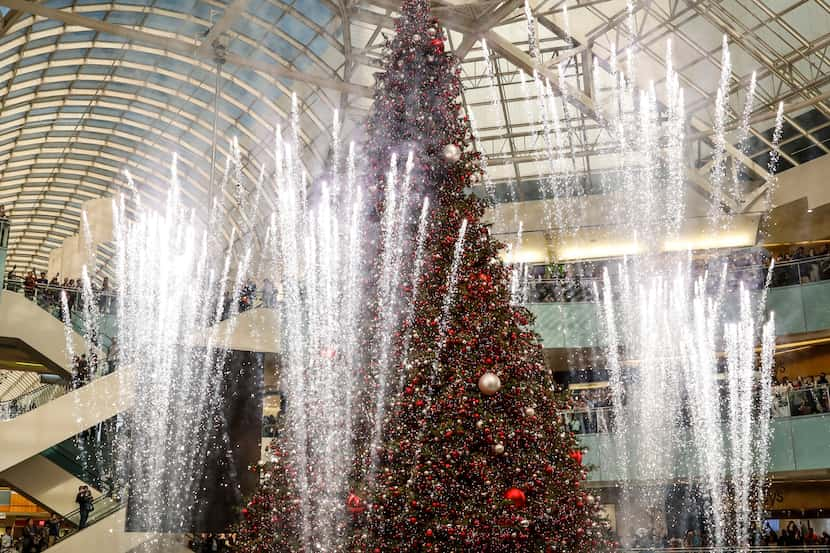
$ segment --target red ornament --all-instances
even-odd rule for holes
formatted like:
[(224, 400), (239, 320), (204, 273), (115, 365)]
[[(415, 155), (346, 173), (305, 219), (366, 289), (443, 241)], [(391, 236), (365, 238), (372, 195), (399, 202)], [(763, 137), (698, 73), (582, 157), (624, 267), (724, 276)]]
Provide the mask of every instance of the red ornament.
[(444, 52), (444, 44), (442, 39), (440, 38), (435, 38), (431, 40), (431, 44), (439, 54)]
[(347, 509), (353, 514), (359, 514), (365, 511), (365, 507), (360, 497), (353, 493), (349, 493), (347, 500)]
[(513, 506), (516, 508), (523, 508), (526, 504), (526, 496), (525, 492), (518, 488), (513, 487), (507, 490), (504, 495), (504, 498), (512, 502)]
[(573, 450), (569, 455), (570, 458), (574, 460), (579, 464), (581, 465), (582, 463), (583, 455), (581, 451), (579, 450)]

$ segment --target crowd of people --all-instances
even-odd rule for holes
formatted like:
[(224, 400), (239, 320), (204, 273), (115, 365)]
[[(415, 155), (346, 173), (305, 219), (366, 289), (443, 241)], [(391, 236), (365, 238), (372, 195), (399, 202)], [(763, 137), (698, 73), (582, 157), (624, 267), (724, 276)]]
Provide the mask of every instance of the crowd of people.
[[(766, 284), (770, 262), (775, 261), (770, 281), (772, 287), (802, 284), (830, 279), (830, 242), (816, 247), (794, 246), (787, 250), (773, 254), (763, 248), (751, 248), (736, 250), (728, 254), (697, 258), (693, 262), (693, 270), (696, 275), (708, 270), (712, 274), (719, 274), (726, 263), (728, 289), (737, 289), (739, 282), (752, 289), (760, 289)], [(596, 260), (533, 265), (527, 268), (527, 301), (533, 303), (564, 302), (595, 302), (595, 285), (599, 284), (606, 269), (613, 272), (621, 259)]]
[[(38, 274), (33, 268), (24, 275), (17, 274), (17, 266), (13, 266), (6, 276), (5, 286), (7, 290), (15, 292), (22, 292), (26, 298), (37, 302), (46, 308), (62, 309), (61, 302), (62, 292), (66, 295), (68, 310), (72, 313), (83, 306), (83, 283), (81, 278), (62, 277), (59, 273), (49, 278), (46, 272), (42, 271)], [(111, 313), (115, 307), (114, 292), (110, 284), (108, 277), (104, 276), (99, 283), (93, 280), (90, 284), (90, 290), (97, 299), (97, 305), (100, 313)]]
[(200, 534), (192, 537), (188, 544), (189, 548), (196, 553), (218, 553), (234, 551), (236, 546), (236, 535), (231, 533), (223, 534), (216, 534), (210, 533), (208, 534)]
[(830, 412), (830, 389), (826, 373), (822, 372), (817, 375), (800, 376), (791, 381), (788, 377), (774, 378), (773, 393), (773, 416), (780, 417), (810, 415)]
[[(46, 271), (38, 274), (33, 268), (24, 275), (18, 275), (16, 265), (6, 275), (5, 288), (10, 291), (23, 293), (26, 298), (37, 302), (43, 307), (59, 315), (63, 312), (61, 294), (66, 293), (68, 311), (74, 313), (82, 309), (84, 305), (83, 282), (81, 278), (70, 278), (66, 277), (61, 280), (60, 273), (48, 278)], [(265, 278), (260, 286), (251, 278), (244, 281), (237, 290), (226, 290), (223, 295), (219, 321), (225, 320), (235, 312), (241, 313), (256, 307), (276, 308), (278, 303), (278, 291), (272, 279)], [(111, 285), (108, 277), (103, 276), (99, 284), (96, 280), (90, 283), (90, 290), (97, 303), (99, 314), (115, 314), (116, 305), (114, 289)], [(235, 307), (233, 300), (237, 298)]]
[(61, 536), (62, 528), (62, 519), (54, 513), (49, 519), (37, 522), (33, 519), (29, 519), (18, 536), (14, 536), (11, 528), (7, 527), (0, 539), (0, 553), (39, 553), (53, 546)]
[(786, 546), (800, 546), (823, 545), (830, 546), (830, 533), (823, 531), (819, 535), (808, 521), (801, 521), (800, 525), (793, 521), (789, 521), (786, 527), (777, 532), (769, 525), (766, 526), (761, 545), (769, 546), (773, 545)]
[(277, 436), (278, 428), (278, 421), (277, 416), (271, 414), (263, 416), (262, 433), (262, 437), (272, 438)]
[[(0, 539), (0, 553), (40, 553), (55, 545), (59, 539), (73, 531), (71, 527), (64, 524), (63, 518), (53, 513), (49, 519), (37, 521), (29, 518), (19, 535), (15, 536), (11, 527), (6, 527)], [(83, 485), (78, 488), (75, 501), (78, 505), (78, 515), (77, 530), (84, 529), (87, 525), (90, 513), (94, 510), (92, 493), (88, 486)]]
[[(797, 376), (792, 380), (785, 376), (773, 378), (772, 395), (772, 417), (793, 417), (826, 413), (830, 412), (830, 385), (825, 371), (814, 375)], [(570, 408), (562, 414), (566, 426), (575, 434), (588, 434), (613, 432), (614, 420), (611, 388), (606, 386), (586, 389), (574, 389), (569, 392)], [(724, 384), (720, 391), (722, 398), (728, 394), (728, 390)]]
[[(777, 532), (768, 521), (761, 532), (757, 531), (755, 524), (750, 530), (747, 546), (821, 546), (830, 545), (830, 533), (823, 531), (819, 533), (813, 528), (808, 520), (800, 520), (800, 524), (791, 520)], [(692, 549), (709, 547), (708, 537), (697, 530), (691, 529), (680, 535), (671, 536), (667, 533), (663, 533), (662, 538), (655, 529), (638, 528), (630, 537), (622, 540), (625, 547), (648, 551), (655, 551), (665, 549)]]

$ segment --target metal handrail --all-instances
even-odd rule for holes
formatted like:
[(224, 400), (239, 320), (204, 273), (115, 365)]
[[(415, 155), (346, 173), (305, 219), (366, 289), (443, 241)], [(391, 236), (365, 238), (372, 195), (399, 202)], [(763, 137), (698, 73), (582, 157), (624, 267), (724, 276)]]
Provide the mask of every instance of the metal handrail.
[[(817, 263), (827, 262), (830, 268), (830, 254), (820, 255), (782, 262), (776, 262), (773, 268), (773, 278), (777, 272), (782, 272), (787, 269), (793, 267), (797, 268), (797, 282), (792, 285), (802, 284), (802, 278), (808, 275), (802, 273), (802, 266), (807, 265), (813, 265)], [(538, 278), (528, 277), (527, 284), (531, 287), (548, 284), (551, 285), (572, 285), (576, 283), (585, 284), (599, 283), (603, 279), (593, 276), (587, 276), (575, 275), (571, 277)], [(727, 275), (748, 272), (761, 272), (765, 273), (769, 269), (769, 265), (749, 265), (733, 267), (727, 271)], [(789, 284), (776, 284), (774, 277), (771, 287), (785, 286)], [(827, 278), (818, 278), (818, 280), (826, 280), (830, 279), (830, 273)], [(535, 265), (535, 267), (546, 266), (544, 265)]]
[(66, 392), (66, 387), (58, 384), (44, 384), (17, 397), (9, 400), (0, 401), (0, 420), (7, 420), (31, 411), (60, 396)]
[[(102, 494), (93, 500), (93, 507), (100, 507), (106, 500), (110, 500), (107, 503), (108, 507), (101, 510), (95, 508), (92, 512), (104, 513), (95, 517), (95, 521), (99, 520), (105, 516), (121, 508), (121, 506), (125, 503), (125, 499), (121, 496), (115, 496), (112, 494)], [(75, 522), (74, 519), (80, 519), (80, 507), (62, 516), (63, 519)]]
[[(36, 283), (34, 290), (43, 292), (60, 291), (65, 291), (69, 294), (76, 294), (83, 293), (83, 289), (77, 286), (73, 287), (65, 287), (62, 285)], [(25, 289), (25, 277), (16, 276), (5, 276), (3, 280), (3, 288), (8, 290), (10, 285), (15, 285), (15, 291)], [(106, 291), (94, 290), (95, 296), (115, 297), (117, 292), (111, 288)]]

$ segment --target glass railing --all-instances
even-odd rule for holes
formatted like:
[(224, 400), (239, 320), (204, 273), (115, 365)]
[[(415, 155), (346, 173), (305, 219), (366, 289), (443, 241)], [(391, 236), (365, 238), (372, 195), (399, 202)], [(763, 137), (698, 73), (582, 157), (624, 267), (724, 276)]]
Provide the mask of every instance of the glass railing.
[(116, 419), (109, 419), (75, 436), (57, 444), (45, 450), (41, 454), (60, 467), (77, 478), (103, 492), (110, 493), (116, 488), (115, 476), (116, 470)]
[[(527, 284), (527, 302), (532, 303), (581, 302), (595, 302), (594, 286), (601, 286), (599, 279), (591, 275), (553, 278), (539, 278), (529, 277)], [(779, 287), (799, 285), (825, 281), (830, 281), (830, 255), (823, 255), (779, 263), (774, 266), (770, 280), (770, 287), (774, 288)], [(752, 265), (748, 266), (732, 266), (727, 273), (727, 282), (735, 287), (741, 282), (751, 290), (761, 290), (765, 284), (768, 274), (768, 267), (761, 265)]]
[[(773, 391), (772, 418), (784, 418), (823, 414), (830, 412), (830, 390), (827, 385), (794, 389)], [(593, 434), (610, 433), (614, 431), (614, 417), (613, 408), (608, 406), (592, 407), (577, 408), (561, 412), (563, 422), (569, 430), (577, 434)], [(722, 420), (726, 419), (727, 414), (722, 412)]]
[[(3, 280), (3, 288), (9, 291), (23, 294), (59, 320), (63, 320), (61, 293), (65, 293), (74, 328), (79, 332), (83, 332), (83, 293), (78, 285), (67, 286), (39, 283), (26, 285), (25, 279), (18, 276), (7, 277)], [(251, 309), (262, 308), (276, 308), (278, 304), (277, 291), (272, 288), (251, 290), (243, 289), (236, 300), (237, 305), (233, 305), (233, 298), (228, 294), (223, 300), (220, 321), (226, 319), (235, 313), (242, 313)], [(113, 321), (117, 309), (116, 292), (112, 290), (94, 290), (98, 310), (103, 319)], [(108, 349), (114, 330), (114, 325), (110, 324), (111, 332), (105, 332), (102, 339), (104, 349)]]
[(66, 386), (58, 384), (45, 384), (34, 389), (11, 400), (0, 402), (0, 421), (5, 420), (9, 420), (37, 408), (62, 395), (66, 392)]
[[(124, 496), (108, 495), (101, 495), (93, 501), (93, 510), (88, 513), (85, 528), (97, 523), (126, 506), (126, 499)], [(81, 513), (80, 509), (75, 509), (74, 511), (61, 515), (62, 520), (69, 523), (75, 527), (75, 531), (65, 533), (58, 541), (60, 541), (67, 538), (84, 529), (79, 528), (81, 520)]]
[[(63, 285), (40, 282), (27, 282), (25, 278), (13, 275), (4, 277), (4, 289), (14, 292), (22, 293), (28, 298), (36, 302), (43, 308), (54, 312), (56, 317), (61, 318), (61, 292), (65, 293), (71, 311), (80, 310), (82, 306), (83, 296), (80, 285)], [(116, 307), (115, 292), (111, 290), (94, 290), (100, 314), (113, 314)]]
[[(117, 511), (124, 506), (126, 494), (119, 493), (115, 479), (116, 464), (115, 457), (117, 448), (115, 442), (118, 417), (114, 417), (85, 430), (77, 435), (51, 447), (40, 454), (67, 472), (92, 488), (101, 491), (101, 495), (93, 500), (93, 510), (88, 513), (86, 526), (92, 525)], [(78, 529), (81, 515), (79, 508), (62, 515), (63, 520)]]
[[(3, 280), (3, 288), (8, 291), (22, 294), (57, 319), (63, 322), (63, 313), (61, 296), (64, 292), (67, 297), (67, 303), (70, 313), (72, 327), (79, 333), (84, 334), (83, 307), (83, 295), (81, 289), (77, 287), (38, 283), (26, 285), (24, 278), (15, 276), (7, 277)], [(101, 315), (99, 334), (99, 345), (105, 352), (109, 350), (114, 335), (116, 302), (115, 291), (96, 291), (95, 296), (98, 308)]]

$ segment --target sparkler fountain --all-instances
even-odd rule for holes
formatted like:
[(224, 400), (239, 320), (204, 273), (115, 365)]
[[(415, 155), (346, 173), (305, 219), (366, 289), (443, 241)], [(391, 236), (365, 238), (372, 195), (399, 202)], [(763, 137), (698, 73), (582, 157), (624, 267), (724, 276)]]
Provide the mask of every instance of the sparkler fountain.
[[(306, 550), (335, 551), (342, 546), (349, 522), (342, 503), (349, 492), (356, 457), (355, 437), (364, 426), (370, 460), (365, 479), (373, 481), (388, 396), (401, 386), (400, 376), (389, 373), (394, 329), (413, 312), (398, 296), (401, 287), (418, 288), (429, 201), (416, 216), (411, 185), (412, 156), (392, 157), (382, 201), (385, 207), (375, 236), (367, 236), (366, 222), (374, 206), (358, 179), (354, 146), (344, 156), (337, 138), (333, 142), (333, 167), (325, 182), (310, 184), (300, 160), (299, 116), (295, 98), (290, 127), (277, 133), (271, 164), (252, 185), (254, 201), (245, 206), (247, 221), (269, 220), (258, 256), (248, 245), (234, 255), (214, 229), (226, 227), (213, 218), (222, 211), (215, 205), (207, 225), (188, 213), (174, 165), (165, 211), (157, 215), (137, 205), (131, 214), (123, 198), (116, 207), (119, 354), (124, 388), (136, 394), (130, 445), (122, 451), (122, 480), (131, 481), (139, 526), (182, 532), (192, 523), (206, 443), (202, 437), (222, 393), (219, 384), (235, 319), (217, 326), (226, 290), (235, 312), (242, 283), (257, 256), (263, 274), (275, 275), (282, 294), (278, 332), (286, 403), (284, 435), (295, 474), (300, 512), (298, 544)], [(614, 55), (606, 82), (596, 78), (598, 117), (616, 144), (614, 176), (603, 183), (612, 198), (607, 218), (637, 240), (642, 256), (624, 261), (606, 273), (596, 292), (601, 301), (607, 365), (613, 394), (616, 449), (629, 511), (650, 510), (665, 501), (664, 482), (684, 477), (696, 481), (713, 547), (746, 543), (761, 514), (769, 432), (769, 386), (774, 342), (773, 321), (762, 322), (758, 305), (764, 298), (743, 284), (733, 293), (722, 270), (696, 274), (690, 255), (658, 256), (664, 238), (676, 236), (685, 215), (684, 99), (677, 74), (668, 67), (665, 100), (660, 105), (653, 87), (641, 92), (619, 68)], [(542, 188), (548, 199), (582, 194), (573, 166), (574, 151), (566, 102), (537, 72), (532, 73), (536, 105), (521, 74), (526, 106), (538, 115), (540, 131), (532, 131), (544, 148)], [(711, 180), (715, 197), (739, 190), (737, 169), (728, 179), (723, 151), (728, 77), (722, 78), (716, 117), (718, 133)], [(238, 144), (233, 144), (221, 196), (244, 201)], [(549, 225), (576, 229), (580, 224), (564, 203), (553, 201), (544, 221)], [(366, 287), (370, 251), (381, 251), (376, 288)], [(377, 305), (376, 326), (368, 330), (362, 324), (366, 303)], [(731, 217), (719, 210), (711, 215), (712, 229), (728, 227)], [(518, 271), (510, 287), (516, 302), (527, 296)], [(526, 9), (533, 57), (540, 57), (530, 8)], [(455, 300), (454, 275), (443, 298), (434, 298), (449, 310)], [(725, 358), (727, 395), (720, 400), (718, 368)], [(275, 198), (270, 218), (259, 212), (266, 196)], [(465, 244), (465, 222), (456, 241), (456, 260)], [(746, 107), (741, 134), (745, 138), (751, 109)], [(403, 248), (406, 243), (417, 244), (413, 260)], [(370, 387), (362, 381), (371, 358)], [(730, 295), (737, 296), (738, 309), (730, 313)], [(513, 248), (522, 246), (521, 223)], [(678, 471), (679, 459), (690, 459), (689, 465)], [(485, 173), (484, 186), (492, 193), (492, 183)], [(480, 148), (474, 123), (474, 143)]]
[[(594, 96), (599, 118), (615, 144), (613, 172), (602, 184), (609, 198), (606, 220), (634, 242), (639, 254), (606, 270), (594, 293), (599, 299), (605, 345), (603, 349), (613, 398), (613, 442), (616, 457), (602, 462), (616, 462), (621, 485), (620, 526), (633, 530), (651, 513), (664, 512), (670, 502), (666, 497), (672, 482), (687, 481), (704, 521), (704, 533), (716, 552), (727, 546), (746, 547), (763, 524), (764, 481), (768, 462), (770, 387), (774, 348), (774, 319), (763, 320), (765, 293), (751, 282), (730, 282), (724, 264), (698, 271), (690, 254), (662, 254), (666, 243), (676, 239), (686, 212), (685, 118), (682, 88), (671, 64), (671, 47), (669, 43), (664, 102), (658, 103), (654, 85), (640, 91), (635, 82), (636, 48), (630, 47), (626, 57), (626, 74), (619, 68), (616, 54), (612, 53), (608, 78), (595, 82)], [(561, 121), (550, 85), (535, 73), (543, 143), (550, 164), (548, 221), (575, 233), (581, 223), (562, 196), (578, 195), (568, 170), (567, 123)], [(739, 195), (741, 188), (739, 163), (728, 173), (725, 129), (730, 71), (728, 46), (724, 38), (721, 82), (715, 107), (714, 150), (710, 181), (713, 208), (708, 215), (709, 233), (730, 229), (734, 216), (722, 208), (724, 198)], [(743, 111), (738, 147), (744, 149), (755, 88), (753, 75)], [(773, 144), (769, 172), (774, 175), (778, 141)], [(530, 44), (534, 44), (532, 13), (527, 9)], [(562, 105), (567, 103), (566, 87), (562, 85)], [(660, 527), (660, 522), (644, 523)], [(781, 125), (780, 107), (777, 128)]]

